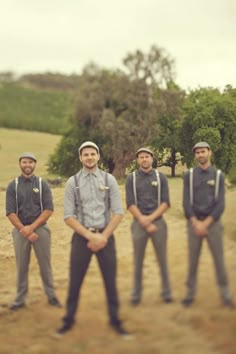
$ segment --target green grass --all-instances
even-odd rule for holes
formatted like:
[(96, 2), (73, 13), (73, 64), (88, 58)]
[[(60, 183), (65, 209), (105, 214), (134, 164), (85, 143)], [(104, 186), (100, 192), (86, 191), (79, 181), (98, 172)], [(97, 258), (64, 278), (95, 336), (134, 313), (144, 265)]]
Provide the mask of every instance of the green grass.
[(60, 139), (60, 135), (54, 135), (45, 133), (24, 131), (25, 130), (12, 130), (0, 128), (0, 163), (1, 167), (0, 174), (0, 188), (5, 188), (9, 182), (11, 180), (20, 174), (18, 163), (19, 156), (22, 152), (29, 151), (35, 153), (38, 161), (35, 173), (44, 177), (49, 177), (47, 170), (47, 163), (49, 155), (53, 153), (55, 146), (59, 143)]
[(21, 129), (35, 131), (48, 132), (54, 134), (62, 134), (67, 128), (68, 122), (68, 118), (71, 114), (73, 109), (72, 95), (66, 92), (58, 91), (46, 91), (22, 86), (16, 83), (0, 83), (0, 126), (13, 129)]

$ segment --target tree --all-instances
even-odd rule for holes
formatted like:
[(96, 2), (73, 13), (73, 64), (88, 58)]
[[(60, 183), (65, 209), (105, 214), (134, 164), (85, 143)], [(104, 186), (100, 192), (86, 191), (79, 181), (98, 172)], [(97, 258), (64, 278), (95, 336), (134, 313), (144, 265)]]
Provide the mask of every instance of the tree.
[(168, 88), (163, 90), (159, 89), (157, 91), (158, 99), (164, 104), (163, 111), (164, 111), (159, 119), (159, 134), (153, 139), (152, 144), (156, 148), (158, 156), (158, 166), (167, 166), (171, 168), (171, 176), (174, 177), (177, 163), (181, 160), (180, 154), (178, 153), (180, 149), (180, 131), (182, 126), (183, 116), (183, 112), (182, 107), (185, 97), (185, 93), (173, 82), (168, 83)]
[(175, 76), (174, 69), (174, 60), (170, 56), (164, 49), (157, 46), (153, 45), (148, 53), (144, 53), (138, 49), (135, 53), (130, 53), (124, 58), (123, 63), (128, 70), (128, 74), (131, 79), (138, 80), (142, 80), (149, 84), (153, 84), (161, 88), (166, 88), (168, 83), (173, 81)]
[[(87, 139), (95, 141), (101, 147), (102, 163), (118, 178), (122, 178), (125, 174), (126, 166), (134, 159), (136, 149), (143, 145), (150, 145), (152, 138), (158, 134), (158, 120), (163, 110), (164, 104), (155, 94), (157, 87), (165, 82), (172, 74), (170, 69), (172, 61), (168, 62), (168, 58), (161, 50), (153, 46), (149, 54), (143, 56), (144, 63), (139, 57), (140, 52), (132, 55), (124, 61), (128, 64), (128, 70), (132, 67), (132, 63), (139, 62), (140, 67), (145, 68), (146, 72), (144, 77), (134, 76), (132, 70), (127, 73), (117, 70), (109, 70), (101, 69), (92, 63), (85, 68), (81, 77), (80, 85), (76, 99), (76, 108), (75, 113), (71, 120), (72, 128), (63, 140), (64, 148), (69, 141), (69, 146), (74, 145), (74, 151), (73, 158), (77, 160), (77, 148), (81, 143)], [(59, 156), (50, 158), (53, 162), (53, 172), (56, 172), (56, 166), (62, 166), (63, 162)], [(71, 174), (71, 168), (60, 168), (67, 174)], [(80, 131), (79, 135), (75, 136), (73, 131)], [(69, 166), (69, 160), (65, 163)], [(56, 156), (61, 148), (59, 147)], [(52, 168), (51, 163), (48, 168)]]
[(218, 89), (208, 88), (202, 88), (190, 92), (185, 102), (184, 107), (185, 115), (181, 132), (181, 138), (182, 144), (181, 151), (184, 157), (188, 167), (192, 165), (193, 161), (192, 146), (199, 141), (207, 141), (210, 145), (214, 153), (213, 156), (213, 163), (227, 174), (235, 160), (236, 152), (236, 109), (235, 90), (230, 87), (226, 87), (225, 91), (222, 94)]

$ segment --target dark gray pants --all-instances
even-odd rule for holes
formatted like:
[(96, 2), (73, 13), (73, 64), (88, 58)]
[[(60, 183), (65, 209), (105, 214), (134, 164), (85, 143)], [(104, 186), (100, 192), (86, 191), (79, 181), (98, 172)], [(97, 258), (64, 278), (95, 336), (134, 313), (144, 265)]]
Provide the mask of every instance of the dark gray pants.
[(49, 229), (47, 225), (43, 225), (35, 230), (39, 237), (37, 241), (33, 242), (22, 236), (18, 230), (15, 227), (12, 232), (15, 252), (16, 257), (17, 271), (17, 294), (14, 303), (18, 305), (19, 304), (23, 304), (25, 300), (25, 297), (28, 291), (28, 273), (30, 260), (31, 248), (33, 247), (40, 269), (40, 273), (42, 280), (44, 288), (46, 294), (49, 299), (55, 296), (53, 285), (52, 271), (51, 266), (50, 256), (51, 238), (51, 234)]
[(70, 262), (70, 281), (67, 300), (67, 312), (64, 318), (64, 322), (71, 325), (74, 321), (75, 314), (78, 306), (80, 291), (83, 281), (93, 254), (96, 255), (103, 279), (107, 298), (108, 310), (111, 324), (119, 321), (118, 316), (118, 309), (119, 305), (116, 284), (116, 260), (115, 241), (113, 236), (110, 237), (106, 246), (95, 254), (87, 247), (87, 240), (83, 237), (77, 234), (73, 234), (71, 247)]
[(197, 280), (197, 272), (198, 264), (202, 246), (202, 242), (203, 242), (205, 238), (207, 242), (214, 261), (216, 276), (221, 295), (222, 300), (227, 300), (231, 298), (230, 292), (228, 287), (228, 283), (226, 271), (224, 263), (223, 248), (223, 229), (222, 225), (220, 221), (215, 222), (209, 226), (209, 231), (207, 237), (200, 237), (195, 234), (192, 226), (190, 221), (187, 222), (188, 238), (188, 261), (189, 265), (187, 281), (186, 284), (188, 288), (188, 292), (187, 297), (191, 299), (193, 298), (196, 292)]
[(142, 295), (142, 275), (143, 263), (147, 242), (149, 238), (151, 239), (155, 252), (157, 260), (159, 264), (162, 283), (162, 291), (161, 296), (166, 299), (171, 297), (171, 292), (169, 282), (167, 260), (167, 226), (163, 218), (159, 219), (154, 222), (157, 227), (157, 231), (154, 233), (149, 233), (142, 227), (135, 218), (131, 226), (133, 244), (134, 252), (134, 283), (132, 293), (131, 295), (133, 300), (140, 300)]

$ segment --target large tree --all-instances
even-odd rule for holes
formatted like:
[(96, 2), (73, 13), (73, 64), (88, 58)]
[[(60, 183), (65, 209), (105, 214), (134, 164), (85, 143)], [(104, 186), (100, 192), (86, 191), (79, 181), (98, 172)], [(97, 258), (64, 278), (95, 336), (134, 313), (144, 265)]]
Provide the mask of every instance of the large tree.
[(214, 153), (213, 158), (213, 163), (227, 174), (235, 160), (236, 152), (236, 107), (235, 90), (228, 86), (222, 94), (218, 89), (210, 88), (201, 88), (190, 92), (185, 102), (184, 108), (185, 114), (181, 134), (181, 151), (184, 156), (187, 166), (191, 166), (193, 162), (192, 146), (199, 141), (207, 141), (210, 145)]
[[(159, 86), (163, 86), (165, 81), (173, 76), (171, 69), (172, 61), (168, 62), (169, 58), (163, 50), (153, 46), (149, 54), (140, 56), (141, 51), (128, 55), (124, 62), (127, 66), (127, 72), (103, 70), (94, 65), (90, 65), (85, 68), (81, 78), (81, 82), (76, 99), (76, 110), (71, 122), (73, 127), (63, 139), (63, 144), (65, 148), (68, 141), (70, 147), (72, 140), (74, 145), (74, 155), (69, 158), (77, 159), (77, 146), (87, 139), (93, 140), (101, 146), (102, 158), (102, 163), (118, 178), (122, 178), (125, 174), (125, 170), (127, 166), (134, 158), (136, 149), (143, 145), (150, 145), (151, 141), (158, 133), (158, 120), (164, 108), (164, 103), (160, 98), (156, 96), (156, 90)], [(58, 155), (61, 148), (59, 146), (56, 155), (51, 158), (49, 166), (55, 173), (57, 165), (61, 171), (65, 171), (68, 175), (75, 172), (71, 167), (66, 169), (62, 166), (66, 163), (69, 166), (69, 159), (65, 162)], [(75, 132), (79, 132), (76, 139)], [(131, 70), (136, 66), (136, 71)], [(145, 75), (141, 75), (144, 69)], [(74, 169), (74, 163), (70, 164)]]

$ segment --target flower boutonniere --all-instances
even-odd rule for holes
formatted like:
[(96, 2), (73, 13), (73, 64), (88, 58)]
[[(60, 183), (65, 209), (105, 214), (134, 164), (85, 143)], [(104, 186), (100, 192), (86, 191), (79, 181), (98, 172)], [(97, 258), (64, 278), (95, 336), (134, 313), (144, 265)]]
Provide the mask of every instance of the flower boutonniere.
[(153, 187), (157, 187), (158, 186), (158, 182), (156, 181), (152, 181), (151, 183)]
[(38, 193), (39, 191), (39, 189), (35, 187), (34, 189), (33, 187), (33, 192)]
[(109, 187), (102, 184), (99, 185), (99, 190), (104, 191), (104, 190), (108, 190), (109, 188)]
[(209, 186), (214, 186), (215, 184), (215, 180), (208, 180), (207, 183)]

